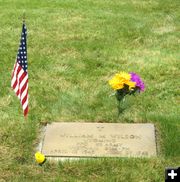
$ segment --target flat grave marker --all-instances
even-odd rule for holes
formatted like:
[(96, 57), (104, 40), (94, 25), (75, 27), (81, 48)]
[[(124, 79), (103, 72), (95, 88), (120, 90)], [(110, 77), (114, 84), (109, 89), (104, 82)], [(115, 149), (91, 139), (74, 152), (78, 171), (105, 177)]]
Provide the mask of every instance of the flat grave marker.
[(69, 123), (71, 122), (64, 123), (60, 122), (60, 123), (55, 122), (47, 125), (42, 142), (42, 146), (41, 150), (43, 154), (47, 157), (65, 157), (74, 158), (87, 157), (85, 158), (94, 157), (149, 157), (156, 156), (155, 128), (153, 124), (130, 124), (108, 123), (75, 123), (77, 122)]

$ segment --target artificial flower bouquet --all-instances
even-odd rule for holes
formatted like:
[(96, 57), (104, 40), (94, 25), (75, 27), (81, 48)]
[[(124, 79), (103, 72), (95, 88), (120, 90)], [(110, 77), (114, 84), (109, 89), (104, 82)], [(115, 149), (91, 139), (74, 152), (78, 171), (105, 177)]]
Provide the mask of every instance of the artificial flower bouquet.
[(132, 72), (128, 73), (124, 72), (120, 72), (116, 74), (115, 75), (110, 81), (109, 79), (109, 84), (116, 92), (115, 94), (118, 101), (119, 102), (118, 107), (119, 114), (123, 111), (121, 107), (121, 102), (123, 102), (126, 95), (133, 95), (137, 92), (143, 92), (145, 88), (144, 84), (140, 77), (140, 76), (135, 73)]

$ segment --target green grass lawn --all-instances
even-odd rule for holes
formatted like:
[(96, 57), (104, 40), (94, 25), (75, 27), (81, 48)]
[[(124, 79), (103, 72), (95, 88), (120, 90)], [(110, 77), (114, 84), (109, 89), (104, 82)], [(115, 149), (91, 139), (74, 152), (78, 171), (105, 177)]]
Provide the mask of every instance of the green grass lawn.
[[(179, 23), (178, 0), (75, 0), (0, 0), (0, 122), (0, 181), (76, 181), (81, 182), (90, 181), (144, 182), (157, 182), (164, 181), (164, 169), (168, 166), (180, 166), (180, 121), (178, 105), (180, 101), (179, 82), (180, 57), (179, 34)], [(38, 142), (39, 133), (42, 125), (50, 121), (93, 122), (142, 123), (154, 123), (156, 128), (158, 151), (158, 157), (146, 159), (134, 158), (112, 158), (85, 160), (61, 163), (51, 163), (47, 161), (43, 166), (38, 166), (34, 160), (35, 147)], [(27, 120), (24, 119), (19, 101), (10, 87), (11, 75), (18, 47), (22, 25), (22, 17), (24, 10), (26, 14), (26, 24), (28, 29), (29, 99), (30, 112)], [(112, 91), (107, 82), (115, 73), (121, 71), (134, 71), (142, 77), (146, 86), (146, 91), (136, 97), (129, 97), (127, 101), (127, 108), (118, 119), (117, 114), (117, 103), (114, 97), (110, 97)]]

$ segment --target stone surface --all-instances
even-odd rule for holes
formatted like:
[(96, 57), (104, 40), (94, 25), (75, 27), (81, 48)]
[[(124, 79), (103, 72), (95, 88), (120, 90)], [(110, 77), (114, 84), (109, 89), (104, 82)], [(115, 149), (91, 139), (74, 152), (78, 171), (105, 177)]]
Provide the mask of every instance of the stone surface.
[(110, 157), (145, 157), (156, 156), (156, 152), (155, 131), (153, 124), (130, 124), (108, 123), (53, 123), (47, 125), (42, 144), (42, 153), (47, 157)]

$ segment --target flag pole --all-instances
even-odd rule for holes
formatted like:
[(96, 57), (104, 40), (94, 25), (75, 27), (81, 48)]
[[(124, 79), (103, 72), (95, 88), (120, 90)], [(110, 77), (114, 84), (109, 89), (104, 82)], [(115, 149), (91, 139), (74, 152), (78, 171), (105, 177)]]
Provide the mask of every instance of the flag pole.
[[(26, 20), (25, 11), (23, 11), (23, 15), (22, 20), (23, 18), (23, 24), (25, 24), (25, 18)], [(25, 121), (27, 121), (27, 113), (24, 117)]]
[(28, 75), (27, 68), (28, 70), (27, 59), (27, 48), (26, 39), (27, 31), (26, 27), (24, 23), (25, 19), (25, 12), (23, 12), (22, 19), (23, 19), (23, 23), (19, 47), (16, 58), (16, 60), (13, 71), (11, 81), (11, 86), (16, 94), (16, 95), (20, 100), (26, 120), (27, 120), (28, 108)]
[[(25, 11), (23, 11), (23, 24), (25, 24), (26, 16)], [(24, 117), (25, 121), (29, 120), (28, 119), (27, 113)]]
[(25, 10), (23, 13), (23, 23), (25, 23), (25, 17), (26, 19), (25, 14)]

